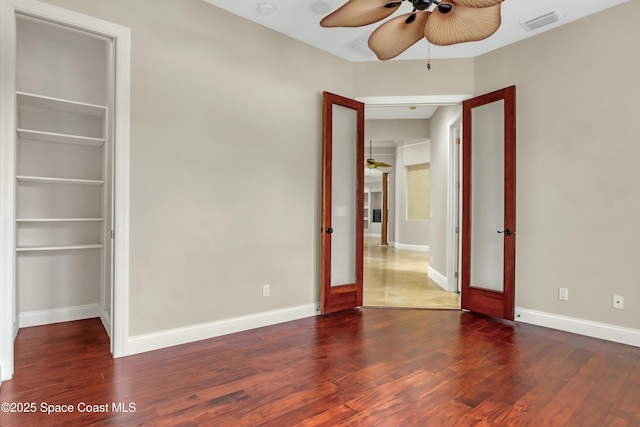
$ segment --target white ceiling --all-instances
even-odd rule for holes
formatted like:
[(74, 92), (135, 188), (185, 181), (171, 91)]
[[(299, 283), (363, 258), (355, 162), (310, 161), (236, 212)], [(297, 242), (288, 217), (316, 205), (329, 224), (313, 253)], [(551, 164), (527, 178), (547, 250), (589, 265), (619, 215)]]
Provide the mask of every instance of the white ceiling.
[[(318, 24), (322, 17), (340, 7), (346, 0), (203, 0), (209, 3), (308, 44), (319, 48), (351, 62), (376, 61), (376, 57), (348, 46), (352, 42), (356, 41), (367, 50), (366, 41), (369, 35), (380, 23), (358, 28), (323, 28)], [(431, 58), (452, 58), (473, 57), (529, 37), (622, 3), (629, 0), (505, 0), (502, 4), (502, 25), (494, 35), (483, 41), (466, 43), (445, 47), (431, 46), (430, 50)], [(520, 23), (552, 11), (557, 11), (561, 17), (560, 21), (531, 32), (527, 31)], [(423, 39), (394, 60), (419, 59), (427, 59), (427, 42)], [(329, 13), (317, 14), (312, 11), (312, 6), (318, 3), (326, 3), (330, 9)], [(264, 1), (269, 1), (273, 6), (273, 12), (265, 15), (259, 11), (259, 4)], [(391, 18), (403, 13), (411, 12), (411, 2), (405, 2)]]
[(422, 105), (400, 106), (365, 105), (365, 118), (368, 120), (393, 119), (430, 119), (439, 106), (436, 105)]

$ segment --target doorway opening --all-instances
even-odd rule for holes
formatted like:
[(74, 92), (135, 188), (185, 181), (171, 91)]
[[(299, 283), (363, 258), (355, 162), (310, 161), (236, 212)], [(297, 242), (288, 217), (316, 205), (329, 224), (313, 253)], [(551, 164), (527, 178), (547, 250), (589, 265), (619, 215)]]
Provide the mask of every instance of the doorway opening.
[[(365, 171), (365, 200), (369, 200), (369, 205), (365, 204), (364, 287), (364, 306), (381, 307), (433, 308), (460, 309), (460, 297), (456, 282), (456, 268), (450, 271), (449, 266), (458, 264), (457, 250), (450, 241), (449, 234), (455, 232), (457, 226), (451, 211), (460, 205), (452, 202), (451, 187), (456, 185), (458, 171), (453, 168), (456, 152), (452, 147), (459, 141), (461, 109), (461, 101), (471, 96), (464, 95), (447, 97), (391, 97), (359, 98), (365, 105), (365, 131), (367, 143), (372, 140), (374, 159), (393, 165), (389, 170), (389, 186), (388, 215), (389, 227), (388, 246), (383, 243), (378, 232), (380, 224), (373, 221), (375, 213), (381, 207), (377, 197), (381, 192), (381, 173)], [(418, 106), (431, 108), (430, 116), (411, 119), (398, 117), (397, 110), (415, 110)], [(414, 130), (420, 128), (419, 121), (426, 122), (423, 134), (418, 135)], [(392, 119), (381, 116), (381, 109), (389, 109)], [(369, 228), (365, 224), (369, 214)]]

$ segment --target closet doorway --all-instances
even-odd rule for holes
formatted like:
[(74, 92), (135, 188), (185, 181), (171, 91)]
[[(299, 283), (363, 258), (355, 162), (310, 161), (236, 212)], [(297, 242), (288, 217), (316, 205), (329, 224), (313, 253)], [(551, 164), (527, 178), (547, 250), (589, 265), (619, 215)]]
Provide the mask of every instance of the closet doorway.
[(11, 0), (2, 5), (2, 62), (16, 71), (4, 76), (0, 92), (5, 118), (0, 139), (3, 160), (0, 181), (5, 208), (0, 226), (6, 237), (0, 252), (3, 269), (1, 334), (2, 350), (0, 361), (2, 380), (10, 379), (13, 373), (13, 342), (20, 328), (98, 317), (111, 341), (111, 353), (115, 356), (124, 355), (128, 306), (128, 179), (130, 38), (129, 29), (39, 2)]

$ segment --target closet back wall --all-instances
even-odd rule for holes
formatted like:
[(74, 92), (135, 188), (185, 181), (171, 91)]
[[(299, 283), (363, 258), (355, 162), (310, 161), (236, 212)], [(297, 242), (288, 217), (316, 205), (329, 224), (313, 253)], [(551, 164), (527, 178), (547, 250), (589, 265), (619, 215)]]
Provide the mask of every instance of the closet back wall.
[(91, 104), (106, 105), (108, 88), (104, 83), (108, 78), (107, 58), (109, 45), (106, 41), (91, 37), (82, 36), (80, 32), (40, 23), (22, 17), (17, 23), (18, 38), (17, 55), (17, 91), (42, 94), (52, 97), (68, 99)]
[(17, 66), (18, 118), (16, 227), (17, 263), (17, 310), (20, 327), (55, 321), (60, 313), (76, 318), (101, 316), (104, 312), (109, 323), (111, 305), (110, 276), (110, 241), (106, 237), (111, 211), (109, 118), (107, 105), (111, 103), (109, 92), (111, 42), (83, 32), (21, 15), (17, 20)]

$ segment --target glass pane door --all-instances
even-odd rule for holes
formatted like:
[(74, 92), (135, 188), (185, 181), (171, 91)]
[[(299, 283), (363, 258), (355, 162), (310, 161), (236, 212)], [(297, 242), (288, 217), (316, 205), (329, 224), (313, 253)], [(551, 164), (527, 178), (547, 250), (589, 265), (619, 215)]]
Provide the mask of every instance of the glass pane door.
[(473, 146), (471, 154), (471, 172), (472, 176), (471, 197), (471, 286), (503, 292), (504, 236), (497, 231), (504, 231), (504, 100), (495, 101), (472, 109), (472, 130)]
[(355, 143), (357, 135), (357, 111), (338, 105), (333, 105), (332, 150), (332, 198), (331, 227), (333, 231), (331, 238), (331, 286), (337, 286), (356, 282), (356, 263), (357, 207), (357, 198), (354, 190), (357, 186), (357, 171), (355, 167), (357, 159), (357, 144)]

